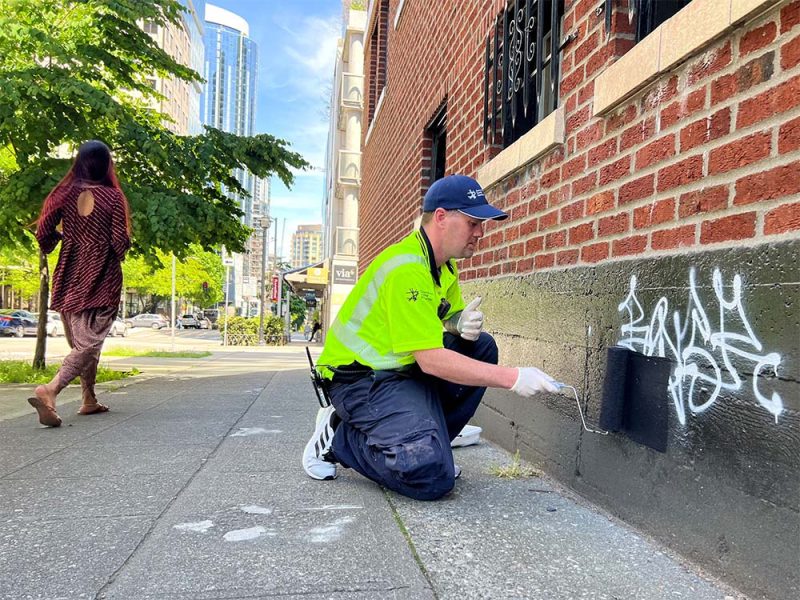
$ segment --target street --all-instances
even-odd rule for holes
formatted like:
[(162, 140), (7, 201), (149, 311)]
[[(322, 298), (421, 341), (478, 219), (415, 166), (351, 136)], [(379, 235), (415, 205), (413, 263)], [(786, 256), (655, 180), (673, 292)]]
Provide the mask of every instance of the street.
[[(653, 542), (542, 477), (505, 479), (493, 474), (492, 467), (511, 463), (510, 455), (484, 440), (478, 445), (454, 450), (455, 459), (465, 471), (452, 494), (439, 502), (418, 502), (384, 491), (352, 471), (341, 468), (338, 480), (324, 482), (308, 479), (300, 467), (300, 453), (311, 432), (317, 404), (308, 380), (303, 344), (274, 348), (221, 349), (217, 332), (176, 331), (176, 345), (211, 349), (214, 355), (203, 359), (113, 358), (112, 364), (139, 366), (143, 375), (104, 388), (99, 399), (111, 407), (110, 413), (86, 417), (75, 415), (75, 399), (58, 404), (64, 423), (60, 429), (41, 428), (29, 407), (19, 416), (0, 412), (0, 599), (104, 598), (111, 599), (239, 599), (291, 597), (377, 599), (552, 598), (722, 599), (742, 597), (700, 575)], [(140, 347), (172, 343), (168, 333), (146, 331), (108, 343)], [(24, 389), (1, 386), (2, 406), (25, 403)], [(0, 341), (20, 352), (32, 339)]]

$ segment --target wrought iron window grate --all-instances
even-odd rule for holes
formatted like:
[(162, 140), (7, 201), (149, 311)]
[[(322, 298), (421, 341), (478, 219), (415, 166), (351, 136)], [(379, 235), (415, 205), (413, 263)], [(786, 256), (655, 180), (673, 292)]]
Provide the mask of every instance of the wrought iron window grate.
[(563, 0), (510, 0), (506, 8), (497, 15), (492, 29), (486, 36), (484, 91), (484, 142), (493, 145), (508, 146), (532, 128), (557, 107), (561, 44), (560, 35), (564, 6)]

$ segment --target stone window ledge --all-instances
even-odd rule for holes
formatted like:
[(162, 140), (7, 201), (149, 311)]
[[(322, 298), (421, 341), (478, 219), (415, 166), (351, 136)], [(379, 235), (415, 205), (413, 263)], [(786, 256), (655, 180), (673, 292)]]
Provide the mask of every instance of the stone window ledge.
[(777, 4), (780, 0), (694, 0), (665, 22), (599, 75), (595, 81), (593, 111), (595, 116), (602, 115), (614, 109), (661, 75), (744, 21), (753, 17)]
[(364, 143), (364, 147), (368, 144), (374, 125), (377, 120), (378, 116), (388, 89), (388, 84), (382, 88), (381, 93), (378, 99), (375, 110), (367, 131)]
[(485, 189), (547, 152), (557, 145), (564, 143), (564, 107), (561, 106), (551, 113), (528, 132), (478, 169), (476, 179), (481, 185)]

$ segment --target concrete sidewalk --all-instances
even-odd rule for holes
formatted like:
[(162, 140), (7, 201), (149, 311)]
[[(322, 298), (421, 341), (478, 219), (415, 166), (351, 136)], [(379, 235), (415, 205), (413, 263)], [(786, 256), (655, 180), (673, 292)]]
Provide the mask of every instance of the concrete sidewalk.
[[(624, 525), (567, 494), (547, 478), (499, 479), (489, 469), (512, 462), (509, 454), (487, 443), (455, 450), (456, 460), (465, 470), (452, 495), (435, 503), (416, 502), (390, 493), (346, 469), (335, 482), (309, 480), (300, 467), (300, 454), (311, 432), (317, 404), (308, 381), (304, 350), (299, 347), (228, 353), (182, 363), (160, 360), (160, 372), (133, 358), (144, 374), (131, 383), (103, 392), (101, 398), (113, 411), (88, 417), (74, 415), (77, 405), (59, 404), (64, 424), (57, 430), (38, 428), (32, 409), (0, 423), (0, 598), (239, 599), (292, 597), (373, 599), (658, 598), (719, 599), (743, 597), (697, 574)], [(0, 398), (17, 391), (0, 388)]]

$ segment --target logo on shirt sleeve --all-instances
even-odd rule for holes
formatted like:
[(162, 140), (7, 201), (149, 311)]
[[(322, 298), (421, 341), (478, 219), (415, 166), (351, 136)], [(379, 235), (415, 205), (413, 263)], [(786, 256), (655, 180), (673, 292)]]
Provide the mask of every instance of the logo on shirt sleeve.
[(407, 291), (406, 296), (408, 301), (411, 302), (415, 302), (418, 300), (419, 296), (419, 291), (413, 288), (411, 288)]

